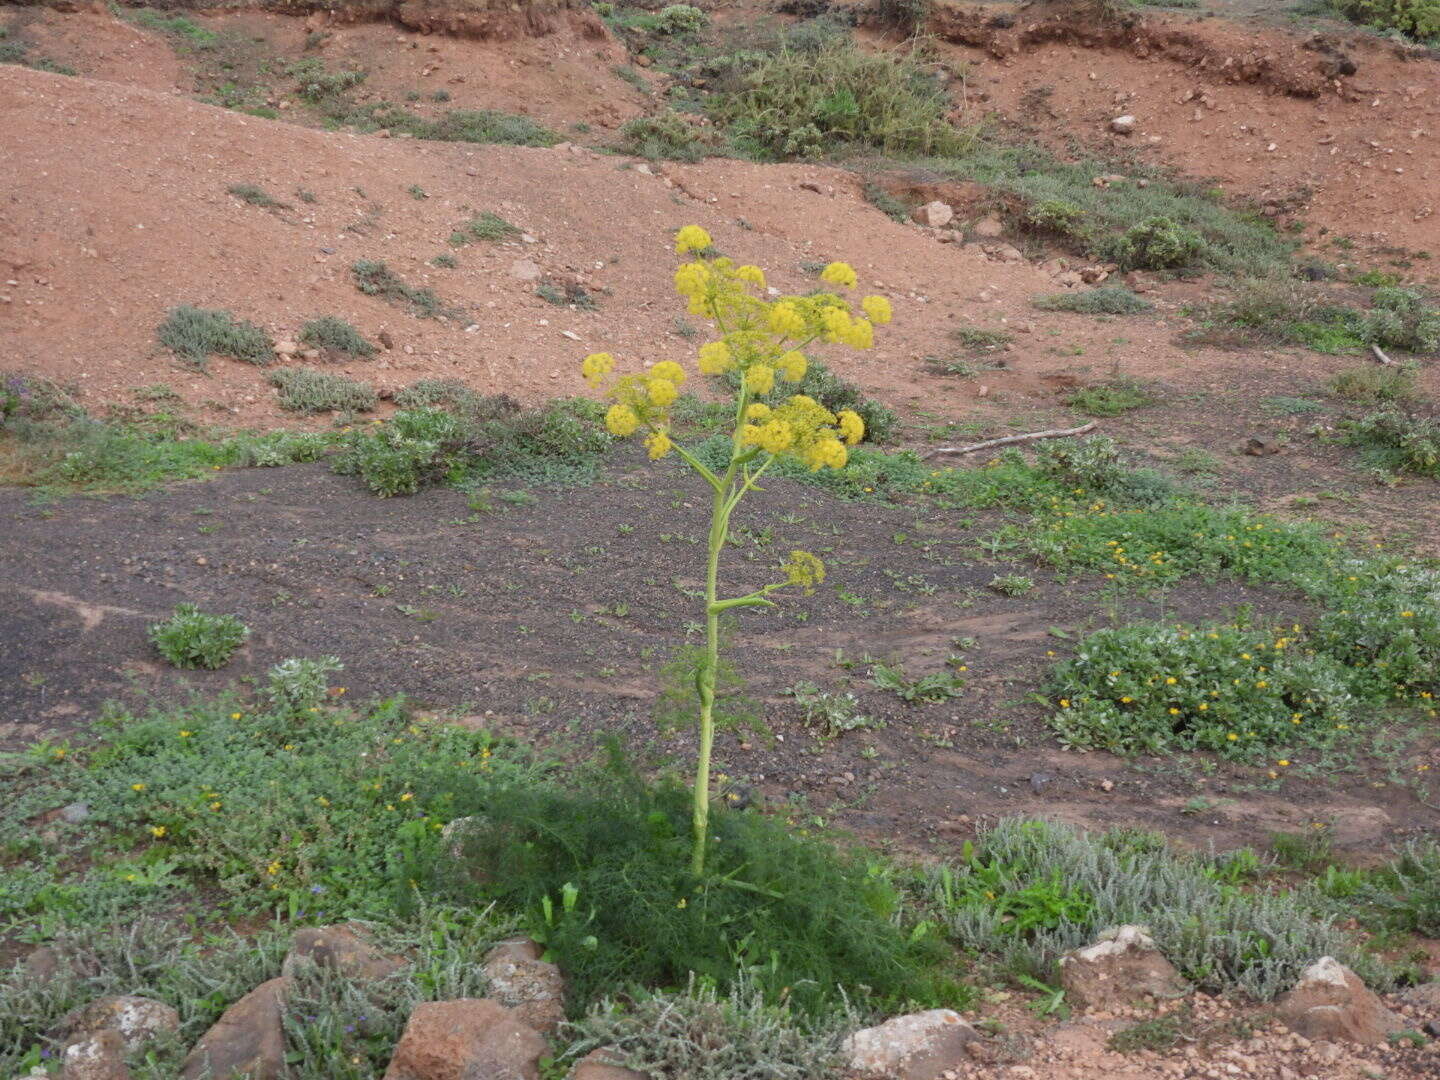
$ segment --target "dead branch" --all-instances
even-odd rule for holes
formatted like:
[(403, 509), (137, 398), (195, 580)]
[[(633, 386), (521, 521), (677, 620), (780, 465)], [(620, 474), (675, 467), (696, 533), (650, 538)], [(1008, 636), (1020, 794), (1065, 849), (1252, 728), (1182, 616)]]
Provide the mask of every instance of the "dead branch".
[(1379, 363), (1383, 365), (1393, 365), (1394, 361), (1377, 345), (1372, 343), (1371, 349)]
[(1050, 430), (1002, 437), (963, 447), (941, 447), (928, 452), (922, 460), (926, 460), (941, 455), (961, 455), (973, 453), (997, 447), (1048, 439), (1075, 436), (1085, 434), (1096, 429), (1097, 424), (1094, 420), (1078, 427), (1060, 430)]

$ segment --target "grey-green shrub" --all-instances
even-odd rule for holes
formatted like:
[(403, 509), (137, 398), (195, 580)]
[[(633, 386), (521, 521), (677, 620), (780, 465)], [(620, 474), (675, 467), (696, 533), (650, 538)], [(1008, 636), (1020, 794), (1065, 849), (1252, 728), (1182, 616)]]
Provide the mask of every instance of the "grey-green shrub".
[(181, 305), (172, 309), (156, 330), (159, 343), (201, 370), (205, 369), (211, 355), (224, 356), (262, 366), (272, 363), (275, 358), (271, 340), (264, 330), (249, 322), (236, 319), (229, 311)]
[(225, 665), (249, 635), (249, 629), (235, 616), (202, 613), (193, 603), (178, 604), (171, 619), (151, 626), (149, 632), (150, 640), (163, 657), (174, 666), (183, 669), (204, 668), (213, 670)]
[[(968, 865), (926, 869), (921, 892), (937, 908), (954, 941), (1013, 970), (1052, 980), (1057, 959), (1067, 951), (1092, 943), (1103, 929), (1130, 923), (1144, 925), (1161, 951), (1185, 977), (1208, 991), (1239, 991), (1265, 1001), (1292, 987), (1302, 970), (1321, 956), (1331, 955), (1353, 969), (1373, 988), (1392, 985), (1394, 974), (1326, 917), (1312, 914), (1293, 893), (1244, 892), (1217, 879), (1202, 861), (1147, 844), (1132, 844), (1124, 833), (1092, 834), (1059, 823), (1004, 819), (980, 837), (977, 853)], [(1008, 899), (1052, 885), (1071, 896), (1071, 917), (1018, 934), (1007, 923)], [(977, 893), (975, 876), (984, 876), (985, 886)]]
[(323, 412), (338, 411), (362, 412), (373, 410), (379, 402), (372, 384), (306, 367), (283, 367), (271, 372), (270, 383), (277, 388), (279, 403), (284, 410), (310, 415)]
[(326, 315), (307, 321), (301, 328), (299, 339), (301, 343), (319, 349), (325, 349), (359, 358), (366, 358), (376, 353), (376, 346), (362, 336), (353, 325), (340, 317)]
[(1065, 311), (1074, 313), (1124, 315), (1143, 313), (1152, 309), (1154, 305), (1124, 286), (1105, 285), (1093, 289), (1043, 295), (1031, 299), (1031, 304), (1038, 309), (1050, 311)]

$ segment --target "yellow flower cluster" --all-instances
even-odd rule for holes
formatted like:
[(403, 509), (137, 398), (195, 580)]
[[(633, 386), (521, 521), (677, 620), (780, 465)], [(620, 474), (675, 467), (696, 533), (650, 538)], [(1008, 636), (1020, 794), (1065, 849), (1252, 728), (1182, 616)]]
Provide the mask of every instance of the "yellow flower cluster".
[[(688, 301), (689, 313), (713, 320), (722, 336), (699, 347), (696, 364), (703, 374), (717, 377), (731, 372), (740, 384), (741, 425), (737, 434), (737, 452), (754, 448), (775, 456), (788, 455), (815, 469), (845, 467), (849, 447), (861, 442), (866, 430), (860, 416), (847, 409), (835, 415), (808, 396), (797, 394), (772, 407), (755, 399), (771, 398), (780, 382), (799, 383), (809, 370), (804, 348), (819, 340), (865, 350), (873, 346), (875, 326), (890, 323), (894, 312), (885, 296), (865, 296), (857, 305), (831, 292), (768, 299), (765, 273), (756, 265), (736, 265), (729, 258), (704, 256), (714, 243), (706, 230), (693, 224), (679, 230), (674, 240), (677, 254), (697, 256), (681, 264), (673, 275), (677, 292)], [(609, 352), (585, 356), (581, 372), (590, 384), (605, 391), (612, 403), (605, 416), (606, 429), (621, 438), (643, 430), (650, 458), (659, 459), (676, 447), (670, 435), (670, 414), (686, 374), (673, 360), (653, 364), (645, 374), (615, 376), (616, 360)], [(826, 266), (820, 276), (827, 285), (855, 289), (859, 278), (851, 265), (837, 261)]]

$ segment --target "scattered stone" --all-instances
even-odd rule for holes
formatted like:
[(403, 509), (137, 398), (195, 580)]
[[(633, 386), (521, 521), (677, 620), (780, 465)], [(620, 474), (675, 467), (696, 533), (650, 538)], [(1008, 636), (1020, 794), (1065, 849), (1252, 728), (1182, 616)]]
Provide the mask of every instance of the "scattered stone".
[(1160, 952), (1144, 928), (1134, 925), (1125, 925), (1103, 932), (1096, 943), (1064, 955), (1060, 961), (1060, 979), (1068, 1002), (1085, 1010), (1111, 1009), (1146, 997), (1165, 999), (1183, 996), (1191, 989), (1174, 967)]
[(1385, 1042), (1388, 1035), (1404, 1030), (1407, 1026), (1400, 1017), (1385, 1006), (1350, 969), (1327, 955), (1305, 969), (1295, 987), (1277, 1001), (1277, 1014), (1292, 1030), (1311, 1040), (1343, 1041), (1370, 1044)]
[(912, 213), (912, 219), (919, 224), (932, 228), (942, 228), (950, 224), (954, 217), (954, 210), (950, 205), (942, 201), (936, 200), (916, 208)]
[(1054, 780), (1053, 775), (1043, 772), (1035, 772), (1029, 776), (1028, 781), (1031, 788), (1034, 793), (1039, 794)]
[(1402, 1003), (1416, 1008), (1424, 1014), (1440, 1014), (1440, 981), (1432, 981), (1407, 988), (1401, 991), (1397, 996)]
[(89, 1040), (103, 1031), (114, 1031), (121, 1037), (125, 1052), (133, 1052), (157, 1035), (179, 1029), (178, 1011), (165, 1003), (141, 996), (125, 995), (99, 999), (67, 1014), (57, 1026), (57, 1034), (66, 1041), (74, 1043)]
[(517, 259), (511, 265), (510, 272), (512, 277), (524, 282), (538, 281), (543, 275), (543, 270), (531, 259)]
[(576, 1064), (568, 1080), (648, 1080), (647, 1075), (613, 1063), (609, 1057), (609, 1051), (603, 1047), (592, 1052)]
[(293, 937), (291, 947), (283, 962), (281, 975), (292, 976), (303, 962), (308, 961), (319, 967), (334, 970), (349, 978), (359, 980), (378, 980), (398, 972), (407, 966), (407, 960), (383, 953), (368, 940), (363, 926), (353, 923), (301, 929)]
[(1114, 270), (1115, 266), (1097, 265), (1081, 267), (1078, 272), (1085, 284), (1098, 284), (1106, 280)]
[(1084, 280), (1082, 276), (1079, 272), (1072, 270), (1067, 270), (1053, 276), (1056, 283), (1066, 287), (1074, 287), (1083, 284)]
[(500, 943), (485, 959), (483, 969), (489, 981), (488, 995), (513, 1010), (517, 1018), (547, 1036), (553, 1036), (565, 1016), (564, 1001), (565, 981), (557, 965), (541, 959), (542, 951), (538, 944), (527, 938)]
[(249, 1080), (276, 1080), (283, 1075), (285, 1060), (285, 1042), (282, 1017), (284, 1003), (290, 986), (290, 979), (282, 976), (263, 983), (229, 1007), (190, 1051), (181, 1067), (180, 1080), (235, 1080), (241, 1076)]
[(420, 1004), (413, 1010), (383, 1078), (388, 1080), (539, 1080), (539, 1061), (548, 1051), (546, 1042), (537, 1032), (517, 1019), (510, 1009), (490, 999), (460, 999)]
[(841, 1046), (851, 1069), (862, 1074), (878, 1075), (897, 1080), (939, 1080), (944, 1074), (958, 1069), (969, 1060), (966, 1045), (979, 1038), (978, 1033), (953, 1010), (936, 1009), (893, 1018), (877, 1026), (860, 1030), (848, 1037)]
[(823, 194), (823, 190), (820, 184), (815, 181), (807, 180), (799, 182), (798, 187), (803, 190), (809, 191), (818, 194)]
[(1118, 134), (1128, 135), (1134, 132), (1137, 124), (1136, 116), (1127, 114), (1113, 118), (1110, 122), (1110, 127), (1112, 131)]
[(993, 258), (1003, 263), (1016, 263), (1024, 261), (1024, 255), (1018, 248), (1008, 244), (992, 245), (985, 248), (986, 252)]
[(381, 330), (377, 335), (377, 339), (382, 346), (388, 351), (394, 349), (394, 342), (393, 338), (388, 331)]
[(67, 1047), (62, 1056), (64, 1064), (63, 1075), (64, 1080), (130, 1080), (131, 1075), (125, 1064), (126, 1047), (124, 1037), (117, 1030), (105, 1029)]
[(998, 238), (1004, 234), (1004, 224), (999, 218), (991, 216), (978, 221), (971, 227), (971, 232), (975, 237), (989, 239)]
[(274, 349), (277, 355), (284, 356), (290, 356), (295, 354), (299, 351), (299, 347), (296, 342), (288, 340), (281, 340), (276, 343)]
[(90, 807), (88, 803), (82, 802), (76, 802), (67, 805), (60, 810), (59, 815), (62, 820), (71, 824), (78, 824), (83, 822), (90, 816)]

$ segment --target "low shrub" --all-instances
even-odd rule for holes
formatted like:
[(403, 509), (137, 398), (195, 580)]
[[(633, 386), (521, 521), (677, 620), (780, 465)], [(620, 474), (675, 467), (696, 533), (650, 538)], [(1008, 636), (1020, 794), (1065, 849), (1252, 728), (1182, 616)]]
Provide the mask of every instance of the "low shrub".
[(363, 412), (374, 410), (378, 403), (378, 396), (371, 384), (306, 367), (283, 367), (272, 372), (269, 381), (277, 389), (279, 404), (285, 410), (310, 415), (330, 411)]
[(368, 358), (376, 352), (376, 346), (362, 336), (355, 327), (345, 320), (335, 316), (323, 316), (307, 321), (302, 327), (298, 338), (301, 343), (330, 353), (341, 354), (354, 358)]
[(398, 412), (385, 424), (354, 431), (345, 436), (333, 463), (334, 471), (343, 475), (358, 475), (373, 493), (385, 497), (414, 493), (443, 479), (460, 480), (469, 431), (458, 417), (441, 409), (419, 408)]
[(579, 785), (480, 790), (455, 804), (458, 812), (476, 817), (463, 839), (463, 854), (437, 879), (443, 895), (498, 903), (502, 910), (526, 912), (530, 930), (566, 973), (574, 1011), (623, 985), (673, 990), (693, 977), (723, 993), (749, 980), (765, 998), (817, 1012), (848, 994), (882, 1003), (953, 1004), (964, 995), (938, 973), (935, 938), (899, 925), (899, 895), (879, 868), (792, 831), (779, 821), (754, 813), (711, 811), (711, 844), (704, 878), (690, 872), (691, 810), (689, 792), (676, 786), (650, 787), (613, 764), (610, 772)]
[(1375, 465), (1393, 473), (1408, 473), (1440, 479), (1440, 423), (1427, 417), (1412, 416), (1395, 409), (1388, 409), (1355, 420), (1341, 421), (1340, 428), (1346, 442), (1365, 451)]
[(1125, 924), (1145, 925), (1161, 951), (1185, 977), (1209, 992), (1237, 991), (1265, 1001), (1290, 988), (1317, 956), (1331, 955), (1354, 970), (1373, 987), (1393, 986), (1394, 972), (1338, 929), (1330, 918), (1313, 915), (1292, 893), (1240, 890), (1227, 883), (1206, 860), (1184, 856), (1129, 829), (1090, 834), (1056, 823), (1007, 819), (982, 834), (966, 863), (925, 870), (920, 888), (956, 943), (1010, 971), (1053, 982), (1058, 958), (1069, 950), (1092, 943), (1102, 930)]
[(740, 89), (717, 102), (717, 118), (730, 127), (739, 143), (765, 159), (811, 158), (848, 149), (863, 149), (899, 154), (951, 154), (963, 150), (966, 140), (946, 119), (951, 105), (943, 88), (915, 59), (886, 53), (865, 52), (846, 41), (827, 45), (814, 52), (783, 52), (765, 58), (741, 79)]
[(263, 329), (249, 322), (236, 319), (229, 311), (198, 308), (190, 305), (182, 305), (172, 309), (157, 329), (157, 338), (160, 343), (200, 370), (206, 370), (210, 356), (227, 357), (263, 366), (272, 363), (275, 359), (272, 342)]
[(1206, 243), (1199, 233), (1167, 217), (1156, 216), (1145, 219), (1107, 242), (1103, 249), (1106, 256), (1124, 269), (1164, 270), (1185, 268), (1198, 264)]
[(227, 193), (251, 205), (267, 209), (281, 209), (288, 208), (288, 204), (276, 199), (261, 187), (251, 184), (235, 184), (227, 187)]
[[(1241, 332), (1240, 343), (1263, 341), (1290, 343), (1327, 353), (1356, 352), (1374, 345), (1384, 349), (1427, 354), (1440, 348), (1440, 313), (1421, 292), (1397, 287), (1377, 287), (1371, 293), (1369, 307), (1363, 310), (1336, 302), (1325, 293), (1299, 282), (1246, 282), (1231, 301), (1214, 310), (1208, 317), (1212, 327)], [(1204, 331), (1197, 338), (1205, 341)]]
[(1039, 310), (1072, 312), (1086, 314), (1131, 315), (1153, 310), (1153, 304), (1124, 286), (1105, 285), (1094, 289), (1044, 295), (1033, 298), (1031, 304)]
[(352, 264), (351, 271), (357, 288), (367, 295), (378, 296), (409, 311), (413, 315), (423, 318), (436, 318), (453, 314), (430, 288), (417, 288), (408, 284), (381, 261), (361, 260)]
[(1392, 404), (1414, 398), (1417, 392), (1416, 369), (1413, 362), (1407, 364), (1384, 366), (1372, 365), (1340, 372), (1328, 381), (1327, 388), (1331, 393), (1368, 404)]
[(124, 17), (141, 27), (163, 33), (196, 50), (213, 50), (219, 43), (219, 35), (182, 14), (168, 14), (162, 10), (141, 7), (127, 12)]
[(1066, 398), (1066, 404), (1087, 415), (1104, 418), (1114, 417), (1135, 409), (1154, 404), (1157, 399), (1148, 387), (1134, 379), (1121, 377), (1082, 388)]
[(656, 115), (635, 117), (620, 127), (618, 148), (623, 152), (651, 160), (675, 160), (688, 163), (698, 162), (707, 154), (708, 142), (701, 130), (679, 113), (668, 111)]
[(184, 603), (177, 606), (171, 619), (150, 627), (149, 636), (156, 649), (173, 666), (184, 669), (202, 668), (214, 670), (226, 664), (251, 633), (236, 616), (203, 613), (193, 604)]
[(1315, 645), (1351, 668), (1350, 682), (1357, 692), (1375, 701), (1395, 698), (1430, 701), (1440, 692), (1440, 573), (1430, 569), (1406, 566), (1348, 575), (1353, 580), (1349, 593), (1333, 600), (1331, 609), (1318, 620), (1313, 636)]
[(1332, 0), (1336, 9), (1355, 22), (1383, 30), (1394, 30), (1421, 42), (1440, 42), (1440, 3), (1435, 0)]
[(327, 71), (322, 60), (312, 57), (291, 64), (286, 70), (286, 74), (297, 80), (299, 96), (313, 104), (320, 104), (339, 98), (362, 83), (368, 77), (366, 72), (357, 70)]
[(472, 218), (453, 233), (449, 241), (452, 246), (460, 247), (476, 241), (499, 242), (517, 237), (521, 234), (518, 228), (493, 212), (486, 211)]
[(493, 110), (452, 110), (433, 122), (395, 111), (382, 117), (378, 112), (374, 121), (381, 126), (396, 128), (417, 138), (429, 140), (540, 147), (550, 147), (561, 140), (558, 134), (527, 117)]
[(654, 24), (657, 32), (671, 35), (697, 33), (705, 28), (709, 21), (708, 16), (700, 9), (691, 5), (682, 3), (665, 6), (658, 13)]
[(755, 1076), (763, 1068), (765, 1076), (793, 1080), (826, 1080), (842, 1071), (841, 1041), (858, 1023), (858, 1018), (841, 1009), (814, 1017), (770, 1001), (746, 980), (739, 980), (727, 992), (693, 980), (682, 990), (640, 994), (631, 1001), (604, 1000), (567, 1029), (575, 1039), (568, 1056), (577, 1057), (593, 1048), (608, 1048), (610, 1059), (645, 1076), (683, 1077), (687, 1080), (733, 1080)]

